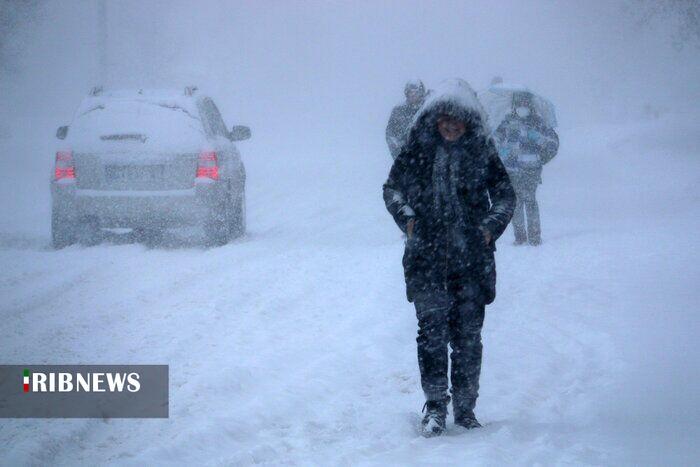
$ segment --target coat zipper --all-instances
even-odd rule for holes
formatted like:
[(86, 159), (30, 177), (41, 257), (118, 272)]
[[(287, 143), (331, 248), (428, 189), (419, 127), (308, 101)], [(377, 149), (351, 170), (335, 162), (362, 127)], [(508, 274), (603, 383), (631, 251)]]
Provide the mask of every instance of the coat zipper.
[[(448, 247), (449, 249), (447, 235), (444, 236), (444, 240), (445, 250), (444, 248), (445, 258), (444, 279), (443, 284), (444, 290), (447, 291), (448, 273)], [(443, 231), (445, 231), (444, 228)]]

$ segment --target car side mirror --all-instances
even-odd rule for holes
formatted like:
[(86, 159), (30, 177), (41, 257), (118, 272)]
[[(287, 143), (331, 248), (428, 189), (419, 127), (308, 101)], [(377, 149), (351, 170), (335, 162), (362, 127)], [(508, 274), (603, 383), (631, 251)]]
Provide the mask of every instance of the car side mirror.
[(63, 140), (67, 137), (68, 131), (69, 126), (61, 126), (57, 129), (56, 134), (56, 138)]
[(237, 126), (233, 126), (229, 134), (229, 138), (233, 141), (241, 141), (246, 140), (251, 138), (251, 131), (249, 127), (240, 125), (235, 125)]

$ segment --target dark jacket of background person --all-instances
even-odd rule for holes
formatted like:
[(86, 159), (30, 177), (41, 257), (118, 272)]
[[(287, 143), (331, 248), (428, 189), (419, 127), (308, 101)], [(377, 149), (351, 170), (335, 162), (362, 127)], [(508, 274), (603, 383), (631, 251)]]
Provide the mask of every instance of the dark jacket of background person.
[[(509, 114), (499, 126), (494, 135), (499, 148), (500, 154), (506, 168), (511, 176), (513, 183), (517, 183), (521, 180), (526, 183), (541, 183), (542, 167), (554, 158), (557, 153), (559, 145), (559, 138), (554, 129), (546, 125), (543, 119), (533, 112), (529, 116), (522, 118), (513, 113)], [(537, 160), (525, 162), (521, 160), (521, 154), (533, 154), (538, 156)]]
[[(454, 86), (446, 91), (433, 94), (423, 105), (410, 132), (408, 143), (395, 160), (383, 190), (386, 207), (401, 230), (406, 232), (408, 219), (415, 218), (413, 234), (407, 241), (403, 260), (408, 300), (412, 301), (417, 292), (469, 288), (481, 296), (484, 304), (494, 301), (496, 276), (494, 259), (495, 241), (504, 231), (512, 216), (515, 203), (515, 194), (506, 171), (484, 124), (483, 113), (474, 93), (465, 82), (456, 79)], [(446, 222), (443, 216), (435, 210), (434, 196), (433, 167), (437, 151), (445, 143), (437, 130), (437, 119), (442, 113), (455, 116), (467, 124), (467, 131), (462, 138), (447, 149), (459, 155), (459, 172), (456, 178), (456, 200), (463, 216), (453, 222)], [(487, 245), (484, 240), (483, 229), (491, 234), (491, 242)]]

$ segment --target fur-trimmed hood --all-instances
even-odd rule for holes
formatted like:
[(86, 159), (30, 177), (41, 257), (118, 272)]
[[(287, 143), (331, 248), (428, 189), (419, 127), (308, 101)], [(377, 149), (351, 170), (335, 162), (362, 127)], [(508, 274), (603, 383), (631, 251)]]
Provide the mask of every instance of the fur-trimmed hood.
[(489, 134), (487, 124), (488, 118), (475, 93), (466, 81), (457, 78), (444, 81), (430, 93), (412, 121), (409, 143), (417, 144), (424, 146), (434, 142), (438, 136), (437, 129), (437, 120), (440, 115), (451, 115), (467, 124), (467, 137), (471, 139), (475, 136), (487, 138)]

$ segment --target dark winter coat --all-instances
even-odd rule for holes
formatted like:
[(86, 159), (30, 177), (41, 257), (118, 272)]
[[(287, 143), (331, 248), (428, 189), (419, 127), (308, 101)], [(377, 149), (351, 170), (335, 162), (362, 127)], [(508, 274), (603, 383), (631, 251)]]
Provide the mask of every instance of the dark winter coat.
[[(469, 289), (479, 295), (486, 304), (495, 299), (495, 266), (494, 259), (495, 241), (504, 231), (512, 216), (515, 203), (515, 193), (493, 142), (484, 126), (483, 113), (474, 94), (465, 82), (458, 80), (446, 84), (444, 91), (435, 93), (422, 107), (412, 127), (408, 143), (396, 159), (384, 187), (384, 198), (386, 206), (401, 230), (406, 232), (408, 219), (415, 219), (413, 234), (407, 241), (403, 260), (408, 300), (412, 301), (417, 292), (433, 290)], [(444, 142), (437, 130), (437, 117), (445, 113), (456, 116), (467, 124), (467, 133), (449, 150), (459, 155), (460, 162), (456, 182), (457, 202), (464, 217), (462, 224), (446, 220), (441, 212), (436, 212), (433, 171), (437, 150)], [(483, 229), (491, 233), (492, 241), (487, 245), (484, 240)], [(455, 245), (455, 228), (462, 237), (459, 245)]]
[[(542, 118), (533, 113), (524, 119), (512, 114), (508, 115), (499, 126), (494, 135), (504, 164), (515, 184), (522, 183), (541, 183), (542, 167), (554, 158), (557, 153), (559, 145), (559, 139), (557, 133), (545, 123)], [(517, 152), (511, 149), (517, 145), (520, 154), (535, 154), (540, 159), (534, 163), (523, 163), (519, 161)]]
[(406, 144), (412, 120), (416, 113), (419, 109), (421, 105), (413, 105), (407, 103), (394, 107), (392, 111), (386, 128), (385, 135), (388, 146), (393, 159), (396, 159), (404, 145)]

